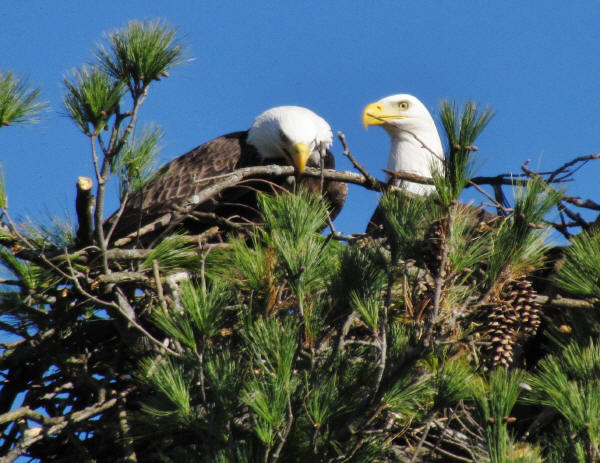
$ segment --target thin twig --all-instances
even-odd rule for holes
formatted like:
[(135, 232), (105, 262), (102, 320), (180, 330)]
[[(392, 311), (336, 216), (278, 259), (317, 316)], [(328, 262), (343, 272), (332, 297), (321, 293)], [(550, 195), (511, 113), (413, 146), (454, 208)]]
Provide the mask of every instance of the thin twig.
[(506, 208), (493, 197), (490, 195), (478, 185), (472, 181), (469, 181), (469, 184), (491, 201), (493, 202), (493, 206), (499, 211), (505, 212), (505, 213), (510, 211)]
[[(578, 163), (584, 163), (593, 160), (600, 159), (600, 153), (595, 153), (595, 154), (580, 156), (564, 164), (551, 173), (548, 179), (549, 183), (553, 181), (558, 175), (562, 173), (567, 172), (568, 168)], [(570, 175), (575, 171), (570, 171), (569, 174)]]
[(69, 255), (65, 252), (68, 265), (71, 272), (71, 276), (65, 273), (49, 262), (55, 269), (68, 278), (73, 281), (78, 291), (83, 295), (103, 307), (111, 307), (114, 309), (129, 321), (134, 327), (162, 349), (166, 350), (174, 355), (178, 356), (179, 354), (165, 346), (159, 340), (155, 338), (142, 326), (132, 317), (127, 314), (119, 304), (109, 301), (105, 301), (98, 298), (85, 290), (84, 290), (75, 274)]
[(388, 311), (391, 305), (393, 280), (393, 273), (390, 267), (387, 270), (387, 284), (386, 295), (380, 323), (379, 343), (380, 347), (380, 354), (379, 363), (376, 371), (372, 397), (375, 398), (377, 396), (385, 370), (387, 359), (387, 333)]
[(409, 463), (414, 463), (421, 449), (422, 448), (427, 437), (432, 423), (433, 417), (428, 420), (428, 421), (422, 435)]
[(344, 149), (343, 153), (351, 162), (356, 169), (362, 174), (369, 184), (373, 186), (377, 184), (378, 182), (351, 154), (347, 143), (344, 134), (339, 130), (337, 134)]
[(153, 274), (154, 278), (157, 289), (157, 294), (162, 307), (164, 311), (167, 311), (168, 306), (166, 301), (164, 295), (162, 284), (160, 278), (160, 273), (158, 261), (154, 258), (152, 262)]
[(445, 279), (446, 265), (448, 257), (448, 235), (451, 231), (453, 227), (456, 204), (452, 204), (448, 211), (448, 221), (445, 235), (441, 241), (441, 249), (442, 257), (434, 279), (433, 309), (425, 327), (423, 338), (424, 345), (429, 347), (433, 331), (433, 326), (437, 325), (441, 302), (442, 290), (445, 283)]
[(116, 405), (117, 398), (111, 398), (105, 402), (92, 405), (87, 407), (83, 410), (77, 411), (57, 418), (56, 423), (49, 426), (38, 433), (25, 433), (16, 446), (6, 455), (2, 458), (1, 462), (11, 462), (24, 453), (34, 444), (50, 435), (56, 435), (66, 427), (75, 423), (81, 422), (100, 414)]
[[(420, 143), (422, 148), (426, 149), (431, 154), (435, 157), (442, 162), (446, 162), (445, 161), (444, 157), (435, 152), (430, 148), (413, 132), (409, 130), (399, 128), (400, 130), (409, 134), (419, 143)], [(367, 115), (384, 123), (388, 121), (387, 120), (371, 113), (367, 113)]]
[(112, 235), (118, 224), (124, 210), (127, 204), (127, 201), (129, 197), (129, 191), (127, 191), (124, 196), (122, 200), (119, 208), (117, 212), (113, 214), (114, 218), (110, 228), (105, 237), (106, 241), (110, 242)]

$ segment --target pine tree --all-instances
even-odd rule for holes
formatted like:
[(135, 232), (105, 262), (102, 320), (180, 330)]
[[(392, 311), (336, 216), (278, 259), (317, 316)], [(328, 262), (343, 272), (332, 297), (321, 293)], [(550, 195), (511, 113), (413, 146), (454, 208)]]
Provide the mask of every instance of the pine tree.
[[(89, 139), (97, 189), (92, 196), (89, 182), (80, 180), (78, 235), (58, 227), (16, 225), (10, 218), (3, 177), (0, 182), (0, 258), (5, 276), (0, 294), (0, 329), (12, 338), (1, 343), (0, 452), (6, 462), (24, 456), (43, 461), (228, 461), (417, 462), (440, 461), (484, 462), (599, 461), (600, 429), (598, 279), (600, 272), (599, 235), (592, 227), (572, 239), (572, 244), (552, 263), (545, 217), (565, 196), (540, 174), (514, 180), (512, 203), (496, 198), (497, 217), (460, 202), (461, 193), (472, 183), (477, 138), (494, 114), (470, 102), (461, 109), (445, 101), (440, 114), (448, 140), (448, 155), (443, 170), (435, 174), (436, 193), (422, 198), (389, 187), (382, 198), (383, 236), (347, 237), (321, 233), (330, 220), (324, 198), (302, 190), (258, 198), (263, 221), (244, 234), (231, 234), (216, 243), (208, 239), (214, 230), (193, 238), (178, 232), (145, 249), (109, 247), (111, 230), (102, 227), (107, 182), (117, 181), (122, 201), (151, 177), (160, 131), (155, 125), (137, 135), (137, 118), (150, 88), (183, 59), (175, 29), (161, 22), (133, 22), (111, 33), (95, 53), (96, 61), (66, 77), (64, 105), (77, 128)], [(0, 74), (0, 127), (33, 120), (41, 109), (38, 93), (9, 72)], [(371, 180), (360, 183), (370, 188), (383, 188)]]
[[(182, 265), (198, 263), (198, 259), (185, 244), (169, 254), (176, 237), (152, 252), (109, 250), (102, 224), (107, 183), (115, 174), (120, 178), (122, 195), (139, 186), (147, 174), (159, 131), (151, 129), (138, 138), (134, 136), (138, 113), (148, 93), (149, 86), (167, 75), (169, 69), (181, 60), (181, 47), (175, 39), (175, 30), (162, 22), (134, 22), (109, 34), (106, 46), (98, 46), (97, 63), (82, 67), (65, 80), (64, 104), (68, 114), (82, 133), (89, 138), (97, 188), (95, 198), (91, 194), (83, 195), (82, 216), (88, 212), (90, 219), (75, 238), (72, 232), (45, 224), (40, 227), (15, 225), (8, 214), (5, 190), (1, 188), (2, 221), (0, 259), (8, 275), (1, 294), (2, 330), (11, 335), (11, 342), (4, 343), (1, 364), (3, 383), (0, 399), (2, 437), (0, 454), (9, 462), (21, 455), (42, 459), (123, 460), (136, 461), (136, 453), (130, 416), (141, 391), (131, 375), (138, 367), (137, 357), (148, 348), (147, 343), (164, 346), (143, 326), (149, 304), (148, 293), (136, 294), (136, 286), (148, 284), (153, 262), (164, 264), (164, 275)], [(33, 90), (10, 73), (2, 74), (0, 103), (3, 125), (31, 120), (42, 107), (37, 101), (39, 90)], [(93, 182), (80, 179), (79, 186), (88, 190)]]

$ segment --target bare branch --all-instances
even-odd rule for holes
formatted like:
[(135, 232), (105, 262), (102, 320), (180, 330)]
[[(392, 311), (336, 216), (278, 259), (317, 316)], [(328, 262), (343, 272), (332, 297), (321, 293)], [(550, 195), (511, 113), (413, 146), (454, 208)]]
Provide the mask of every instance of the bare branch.
[(350, 160), (353, 165), (364, 177), (367, 181), (370, 186), (375, 186), (378, 182), (352, 155), (349, 150), (349, 148), (344, 135), (341, 131), (338, 131), (338, 137), (344, 148), (343, 154)]
[(592, 160), (600, 159), (600, 153), (595, 153), (595, 154), (580, 156), (564, 164), (550, 173), (548, 180), (549, 183), (556, 179), (560, 174), (565, 173), (569, 176), (573, 174), (581, 166), (574, 170), (570, 171), (569, 168), (574, 165), (580, 163), (583, 165), (589, 161)]
[(78, 220), (77, 241), (80, 246), (85, 246), (91, 244), (93, 237), (93, 213), (94, 199), (91, 193), (93, 185), (92, 179), (85, 177), (79, 177), (77, 184), (76, 209)]

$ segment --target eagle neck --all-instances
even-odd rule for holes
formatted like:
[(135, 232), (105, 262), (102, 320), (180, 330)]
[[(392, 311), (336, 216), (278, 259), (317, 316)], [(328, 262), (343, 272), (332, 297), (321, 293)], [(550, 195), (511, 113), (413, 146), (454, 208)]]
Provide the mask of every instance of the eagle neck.
[[(432, 177), (431, 169), (441, 167), (441, 161), (443, 154), (441, 142), (435, 130), (435, 137), (415, 137), (412, 133), (404, 131), (399, 131), (391, 135), (391, 146), (388, 161), (387, 169), (391, 171), (403, 171), (430, 178)], [(398, 179), (394, 182), (396, 186), (400, 186), (408, 191), (419, 194), (428, 194), (434, 191), (434, 187), (429, 185), (425, 185)]]

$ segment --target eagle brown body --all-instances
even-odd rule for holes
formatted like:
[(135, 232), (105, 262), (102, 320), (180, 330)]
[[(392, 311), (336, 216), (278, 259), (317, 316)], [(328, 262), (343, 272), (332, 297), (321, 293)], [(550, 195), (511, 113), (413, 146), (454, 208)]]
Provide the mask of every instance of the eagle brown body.
[[(105, 229), (115, 226), (111, 240), (134, 234), (141, 228), (162, 218), (149, 235), (155, 237), (161, 230), (183, 228), (195, 234), (217, 224), (223, 230), (224, 221), (218, 221), (215, 216), (240, 225), (255, 223), (260, 220), (256, 198), (257, 192), (273, 192), (293, 190), (295, 182), (288, 177), (253, 177), (225, 190), (202, 203), (194, 204), (194, 196), (209, 187), (223, 180), (224, 176), (239, 168), (273, 164), (290, 164), (283, 160), (263, 159), (254, 147), (246, 142), (248, 131), (233, 133), (216, 138), (190, 151), (160, 168), (153, 179), (140, 190), (129, 195), (121, 215), (115, 213), (105, 221)], [(325, 181), (324, 185), (325, 195), (330, 204), (332, 219), (338, 214), (346, 199), (347, 187), (346, 183)], [(300, 176), (299, 183), (316, 192), (320, 190), (320, 179)], [(324, 162), (324, 168), (335, 168), (335, 160), (328, 150)], [(192, 213), (199, 213), (195, 218)]]

